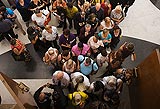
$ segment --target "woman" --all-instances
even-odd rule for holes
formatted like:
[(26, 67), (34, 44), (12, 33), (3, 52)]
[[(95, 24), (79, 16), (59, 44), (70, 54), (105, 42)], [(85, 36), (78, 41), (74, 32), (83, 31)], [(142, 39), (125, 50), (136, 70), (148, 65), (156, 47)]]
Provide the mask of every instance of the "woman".
[(42, 11), (38, 9), (36, 9), (34, 13), (31, 17), (33, 22), (36, 26), (38, 26), (43, 30), (44, 29), (47, 24), (48, 26), (48, 24), (50, 20), (49, 21), (50, 17), (50, 12), (47, 10), (42, 10)]
[(69, 74), (73, 73), (76, 69), (76, 63), (71, 59), (70, 59), (64, 63), (62, 69), (62, 71), (64, 71)]
[(44, 63), (49, 65), (53, 64), (51, 65), (55, 65), (57, 61), (58, 55), (58, 50), (55, 48), (50, 47), (47, 52), (46, 52), (44, 57), (43, 58)]
[(29, 27), (29, 22), (31, 19), (32, 13), (29, 9), (28, 11), (28, 5), (29, 7), (30, 0), (16, 0), (16, 7), (22, 17), (23, 21), (25, 22), (27, 27)]
[(105, 47), (109, 48), (109, 43), (111, 43), (112, 36), (110, 35), (112, 34), (110, 34), (108, 29), (104, 29), (103, 31), (98, 33), (98, 35), (103, 42), (104, 46)]
[(74, 53), (68, 50), (64, 50), (61, 54), (58, 55), (58, 65), (61, 69), (63, 65), (63, 64), (70, 59), (72, 59), (72, 57), (75, 62), (77, 60), (73, 58), (75, 57)]
[(90, 46), (88, 46), (88, 45), (81, 42), (79, 42), (79, 43), (73, 46), (71, 51), (78, 57), (79, 55), (90, 56), (91, 54), (90, 50)]
[(123, 11), (120, 5), (117, 5), (115, 9), (112, 10), (110, 16), (111, 18), (115, 23), (117, 25), (121, 22), (122, 22), (125, 16)]
[(100, 26), (100, 30), (106, 29), (110, 29), (109, 30), (113, 28), (114, 26), (114, 22), (108, 17), (107, 17), (101, 22)]
[(88, 100), (88, 95), (86, 93), (79, 91), (77, 92), (75, 92), (68, 94), (69, 101), (70, 99), (72, 103), (72, 105), (76, 107), (76, 109), (84, 109), (86, 102), (87, 98)]
[(14, 57), (16, 61), (22, 61), (29, 62), (31, 59), (30, 53), (29, 52), (26, 48), (24, 44), (19, 40), (14, 38), (12, 38), (10, 42), (12, 51), (13, 53), (12, 54)]
[(45, 9), (45, 3), (41, 0), (32, 0), (29, 4), (28, 10), (29, 8), (29, 10), (34, 12), (36, 9), (41, 9), (39, 10)]
[(112, 35), (112, 39), (110, 45), (111, 49), (117, 48), (116, 47), (120, 40), (120, 38), (122, 35), (122, 31), (120, 27), (119, 26), (115, 26), (111, 31), (110, 34)]

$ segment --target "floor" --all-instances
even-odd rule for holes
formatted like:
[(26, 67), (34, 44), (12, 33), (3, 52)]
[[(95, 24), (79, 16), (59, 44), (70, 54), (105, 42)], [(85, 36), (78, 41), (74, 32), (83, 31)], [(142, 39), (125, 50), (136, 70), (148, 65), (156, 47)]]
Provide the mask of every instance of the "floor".
[[(135, 62), (131, 62), (129, 58), (126, 59), (122, 66), (126, 67), (127, 68), (131, 68), (135, 67), (148, 56), (151, 52), (157, 48), (160, 48), (160, 9), (160, 0), (152, 0), (152, 2), (149, 0), (136, 0), (133, 6), (131, 7), (130, 8), (127, 16), (124, 20), (120, 25), (120, 28), (121, 26), (123, 32), (123, 36), (118, 46), (119, 46), (126, 41), (131, 42), (135, 44), (135, 52), (137, 56), (137, 60)], [(12, 59), (11, 54), (9, 43), (5, 40), (3, 40), (0, 44), (0, 72), (4, 73), (8, 76), (12, 78), (16, 81), (21, 81), (25, 83), (30, 87), (31, 87), (31, 93), (33, 94), (36, 89), (43, 84), (49, 81), (50, 82), (51, 77), (54, 71), (53, 70), (51, 66), (49, 66), (45, 65), (42, 61), (42, 54), (40, 53), (36, 53), (34, 50), (27, 37), (27, 35), (24, 36), (19, 30), (15, 30), (15, 32), (19, 34), (19, 39), (24, 42), (27, 46), (32, 56), (32, 60), (31, 63), (17, 62)], [(130, 104), (129, 96), (134, 96), (134, 94), (129, 95), (128, 88), (127, 86), (124, 86), (124, 90), (122, 91), (121, 98), (121, 104), (119, 108), (120, 109), (131, 109)], [(6, 93), (6, 89), (4, 90), (0, 90), (3, 99), (2, 103), (6, 104), (10, 103), (14, 103), (14, 100), (8, 98), (13, 98), (8, 94), (4, 94)], [(56, 20), (52, 20), (51, 24), (57, 25)], [(20, 17), (19, 19), (23, 26), (24, 24)], [(3, 89), (2, 82), (0, 85), (1, 89)], [(63, 33), (61, 29), (59, 29), (59, 33)], [(73, 29), (72, 32), (76, 32)], [(97, 76), (93, 77), (96, 79)], [(26, 29), (25, 25), (24, 28)], [(32, 84), (35, 83), (34, 85)]]

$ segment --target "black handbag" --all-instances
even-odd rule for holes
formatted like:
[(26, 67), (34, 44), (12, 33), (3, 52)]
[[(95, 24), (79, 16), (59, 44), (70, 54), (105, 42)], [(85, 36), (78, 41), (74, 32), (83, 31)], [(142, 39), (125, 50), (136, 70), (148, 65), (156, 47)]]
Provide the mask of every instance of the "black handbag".
[(12, 50), (12, 53), (11, 54), (15, 61), (24, 61), (25, 59), (24, 55), (22, 54), (19, 55), (15, 54)]

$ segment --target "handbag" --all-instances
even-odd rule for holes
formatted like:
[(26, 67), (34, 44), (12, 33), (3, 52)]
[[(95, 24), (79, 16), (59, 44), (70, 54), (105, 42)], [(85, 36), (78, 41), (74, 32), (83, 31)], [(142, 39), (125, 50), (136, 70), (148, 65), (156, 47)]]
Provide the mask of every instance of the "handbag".
[(24, 61), (25, 57), (24, 59), (24, 55), (20, 54), (20, 55), (15, 54), (12, 50), (12, 53), (11, 54), (15, 61)]

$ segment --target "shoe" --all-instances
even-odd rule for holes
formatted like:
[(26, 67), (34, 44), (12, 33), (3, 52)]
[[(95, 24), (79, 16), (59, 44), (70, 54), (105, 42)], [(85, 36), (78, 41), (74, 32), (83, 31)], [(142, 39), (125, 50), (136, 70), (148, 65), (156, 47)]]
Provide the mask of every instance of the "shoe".
[(18, 26), (16, 26), (15, 29), (18, 29)]
[(15, 36), (16, 40), (18, 38), (18, 34), (16, 34)]
[(69, 26), (69, 29), (72, 29), (72, 26)]
[(58, 25), (57, 28), (62, 28), (62, 25)]
[(26, 35), (26, 33), (23, 29), (22, 31), (23, 35)]
[(26, 27), (29, 27), (29, 22), (27, 22), (26, 25)]

